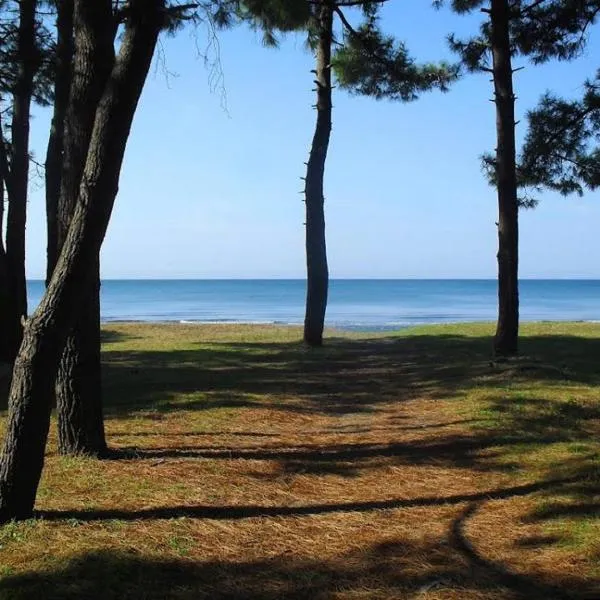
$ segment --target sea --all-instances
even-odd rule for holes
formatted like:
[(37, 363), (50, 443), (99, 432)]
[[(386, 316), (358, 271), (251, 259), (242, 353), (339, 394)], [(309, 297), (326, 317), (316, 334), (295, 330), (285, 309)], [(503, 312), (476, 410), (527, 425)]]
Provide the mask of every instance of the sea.
[[(297, 324), (303, 323), (306, 286), (305, 280), (287, 280), (281, 279), (245, 280), (104, 280), (101, 287), (101, 317), (104, 322), (138, 321), (143, 322)], [(495, 321), (497, 308), (497, 284), (495, 280), (339, 279), (331, 281), (326, 318), (326, 326), (352, 330), (392, 330), (423, 324), (488, 321)], [(522, 321), (600, 321), (600, 280), (523, 280), (520, 284), (520, 312)], [(29, 281), (28, 286), (30, 310), (37, 306), (45, 287), (42, 281)]]

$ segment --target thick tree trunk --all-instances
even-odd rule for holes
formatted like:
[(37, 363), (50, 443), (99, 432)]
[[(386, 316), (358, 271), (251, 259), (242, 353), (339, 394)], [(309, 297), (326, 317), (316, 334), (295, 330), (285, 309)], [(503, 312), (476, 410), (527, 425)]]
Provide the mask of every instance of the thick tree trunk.
[[(60, 189), (57, 201), (47, 200), (48, 205), (55, 208), (54, 229), (48, 236), (54, 240), (49, 246), (48, 263), (50, 271), (64, 242), (76, 202), (82, 174), (93, 128), (95, 111), (109, 76), (114, 54), (114, 28), (112, 12), (105, 3), (96, 3), (87, 10), (95, 11), (91, 18), (75, 13), (73, 26), (78, 30), (87, 32), (75, 39), (73, 77), (67, 111), (63, 114), (64, 122), (61, 169), (52, 179), (59, 179)], [(103, 425), (100, 352), (99, 257), (95, 258), (90, 277), (89, 287), (79, 315), (68, 337), (58, 373), (56, 386), (59, 442), (59, 452), (66, 455), (81, 454), (99, 456), (107, 452)], [(93, 24), (93, 29), (87, 26), (86, 19)], [(65, 17), (65, 38), (68, 24)]]
[(518, 267), (518, 205), (516, 171), (515, 120), (515, 97), (513, 91), (513, 73), (511, 61), (510, 32), (510, 16), (508, 0), (492, 0), (491, 9), (493, 72), (497, 121), (497, 150), (496, 161), (499, 214), (498, 225), (498, 289), (499, 307), (497, 327), (494, 343), (494, 349), (497, 355), (507, 356), (516, 354), (518, 350), (519, 310)]
[(83, 455), (100, 457), (106, 455), (107, 449), (104, 426), (102, 396), (100, 338), (100, 287), (99, 258), (95, 257), (94, 264), (90, 268), (90, 281), (78, 318), (67, 339), (57, 375), (56, 387), (58, 423), (59, 452), (64, 455)]
[(19, 28), (17, 37), (18, 73), (13, 94), (12, 121), (11, 127), (10, 178), (6, 234), (6, 264), (8, 281), (7, 292), (7, 305), (6, 342), (10, 361), (16, 356), (22, 337), (22, 320), (27, 314), (27, 297), (25, 267), (25, 238), (29, 169), (29, 146), (30, 112), (33, 89), (33, 80), (38, 64), (38, 58), (35, 41), (37, 0), (20, 0), (19, 5)]
[(306, 309), (304, 325), (304, 340), (309, 346), (322, 346), (329, 278), (326, 248), (324, 202), (324, 195), (323, 191), (325, 166), (331, 131), (332, 115), (331, 57), (333, 10), (329, 2), (324, 0), (323, 4), (318, 9), (318, 23), (319, 33), (316, 54), (317, 120), (309, 160), (307, 165), (305, 198), (306, 206), (306, 240), (307, 286)]
[[(98, 107), (77, 203), (67, 237), (52, 277), (38, 308), (26, 324), (22, 346), (16, 360), (9, 398), (8, 420), (0, 464), (0, 522), (32, 516), (37, 489), (43, 466), (56, 375), (66, 339), (89, 288), (91, 266), (98, 255), (108, 224), (117, 192), (119, 175), (132, 121), (150, 64), (164, 15), (164, 0), (130, 0), (128, 20), (116, 62)], [(75, 7), (83, 12), (93, 4), (101, 1), (109, 5), (112, 0), (76, 0)]]

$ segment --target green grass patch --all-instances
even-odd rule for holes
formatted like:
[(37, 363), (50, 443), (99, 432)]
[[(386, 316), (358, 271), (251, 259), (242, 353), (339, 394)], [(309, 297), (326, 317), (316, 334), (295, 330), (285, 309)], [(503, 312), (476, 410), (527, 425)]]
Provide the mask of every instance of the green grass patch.
[(103, 328), (103, 383), (108, 444), (116, 451), (112, 461), (57, 457), (54, 421), (38, 501), (38, 519), (0, 528), (0, 598), (103, 598), (192, 599), (201, 598), (422, 598), (426, 600), (494, 600), (519, 598), (600, 597), (599, 538), (600, 468), (600, 325), (579, 323), (537, 323), (523, 325), (520, 357), (498, 362), (492, 356), (492, 323), (417, 327), (393, 333), (348, 333), (329, 330), (324, 348), (308, 349), (301, 344), (302, 330), (293, 327), (112, 324)]

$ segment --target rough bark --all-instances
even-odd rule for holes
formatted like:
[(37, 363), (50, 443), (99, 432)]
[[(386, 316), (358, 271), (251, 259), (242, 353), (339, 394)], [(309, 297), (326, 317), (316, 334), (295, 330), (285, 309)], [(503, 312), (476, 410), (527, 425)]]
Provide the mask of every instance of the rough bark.
[(318, 38), (316, 52), (317, 120), (307, 167), (305, 199), (306, 207), (306, 241), (307, 285), (306, 308), (304, 327), (304, 340), (309, 346), (322, 346), (324, 324), (328, 292), (328, 270), (325, 231), (324, 198), (323, 188), (325, 166), (331, 131), (332, 117), (331, 57), (333, 17), (333, 6), (325, 1), (317, 9)]
[(6, 342), (9, 360), (15, 359), (22, 337), (22, 320), (27, 314), (27, 298), (25, 268), (25, 235), (29, 170), (29, 145), (30, 113), (33, 91), (34, 76), (39, 62), (36, 47), (36, 16), (37, 0), (20, 0), (19, 5), (19, 26), (17, 38), (18, 73), (13, 94), (11, 133), (10, 170), (10, 179), (6, 233), (6, 255), (7, 283)]
[[(0, 465), (0, 522), (31, 517), (43, 464), (52, 404), (54, 384), (66, 338), (77, 316), (77, 309), (85, 299), (90, 279), (90, 267), (97, 256), (104, 238), (117, 192), (119, 175), (134, 113), (151, 63), (164, 12), (164, 0), (132, 0), (129, 7), (127, 24), (117, 59), (97, 110), (78, 199), (69, 230), (54, 272), (39, 306), (25, 325), (23, 342), (15, 363), (10, 393), (7, 425)], [(75, 0), (76, 9), (91, 6), (90, 0)], [(93, 0), (107, 3), (112, 0)]]
[[(73, 74), (66, 111), (63, 115), (64, 128), (62, 141), (56, 140), (57, 145), (61, 143), (62, 156), (60, 171), (52, 176), (54, 185), (58, 182), (58, 198), (56, 198), (57, 186), (53, 188), (54, 197), (46, 200), (49, 207), (54, 209), (53, 230), (49, 231), (48, 270), (52, 269), (65, 239), (76, 202), (82, 174), (93, 128), (95, 111), (108, 78), (114, 58), (114, 20), (111, 7), (103, 3), (95, 3), (85, 9), (93, 14), (83, 15), (76, 11), (71, 26), (85, 33), (78, 35), (71, 53), (73, 57)], [(59, 439), (59, 452), (66, 455), (81, 454), (99, 456), (106, 452), (102, 407), (100, 345), (99, 260), (97, 256), (91, 268), (89, 287), (79, 315), (68, 337), (57, 376), (56, 389)], [(67, 41), (69, 24), (65, 15), (63, 24)]]
[(106, 455), (107, 447), (104, 426), (101, 371), (100, 308), (100, 280), (99, 257), (95, 257), (89, 273), (90, 279), (81, 311), (66, 341), (56, 380), (56, 393), (58, 425), (58, 452), (63, 455), (83, 455), (100, 457)]
[(507, 356), (516, 354), (518, 350), (519, 314), (518, 266), (518, 209), (515, 134), (515, 97), (513, 91), (513, 73), (511, 61), (509, 4), (507, 0), (491, 0), (491, 36), (493, 63), (493, 74), (497, 123), (497, 140), (496, 169), (499, 216), (498, 221), (498, 292), (499, 306), (497, 327), (494, 342), (494, 349), (497, 355)]

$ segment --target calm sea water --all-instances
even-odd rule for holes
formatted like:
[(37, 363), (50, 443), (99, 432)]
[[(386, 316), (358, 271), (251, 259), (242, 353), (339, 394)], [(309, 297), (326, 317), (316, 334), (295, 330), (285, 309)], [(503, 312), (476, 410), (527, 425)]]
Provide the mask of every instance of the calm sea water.
[[(102, 283), (102, 320), (107, 321), (155, 321), (269, 323), (302, 324), (304, 312), (305, 282), (300, 280), (107, 280)], [(391, 329), (418, 324), (494, 320), (496, 316), (496, 282), (492, 280), (335, 280), (331, 282), (327, 318), (328, 326), (356, 329)], [(526, 280), (521, 283), (521, 320), (600, 320), (600, 280)], [(33, 281), (29, 283), (31, 310), (38, 303), (43, 291), (43, 282)]]

